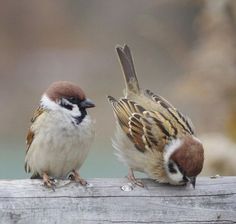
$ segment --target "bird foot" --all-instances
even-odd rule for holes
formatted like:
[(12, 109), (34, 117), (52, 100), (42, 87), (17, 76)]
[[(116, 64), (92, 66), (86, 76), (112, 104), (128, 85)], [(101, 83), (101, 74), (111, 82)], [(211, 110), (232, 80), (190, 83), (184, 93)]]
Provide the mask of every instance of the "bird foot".
[(144, 183), (140, 180), (136, 179), (134, 175), (133, 170), (130, 170), (128, 176), (127, 177), (129, 181), (133, 184), (138, 186), (144, 188)]
[(69, 177), (70, 179), (71, 180), (81, 184), (82, 186), (86, 186), (88, 184), (87, 181), (80, 177), (79, 173), (74, 170), (74, 172), (73, 170)]
[(54, 179), (50, 179), (50, 178), (45, 172), (43, 175), (43, 182), (44, 186), (53, 190), (54, 192), (55, 190), (56, 185)]

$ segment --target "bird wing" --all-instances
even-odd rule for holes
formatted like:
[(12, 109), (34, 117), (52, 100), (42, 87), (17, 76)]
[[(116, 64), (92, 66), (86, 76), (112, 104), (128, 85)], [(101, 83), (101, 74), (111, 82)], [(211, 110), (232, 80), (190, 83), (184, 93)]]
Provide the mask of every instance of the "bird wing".
[(171, 122), (165, 118), (165, 116), (160, 112), (144, 110), (146, 109), (137, 103), (129, 99), (123, 98), (118, 101), (112, 97), (107, 97), (112, 105), (115, 114), (122, 129), (133, 143), (138, 150), (142, 152), (149, 150), (163, 150), (163, 146), (168, 143), (171, 139), (175, 137), (177, 131)]
[[(28, 132), (26, 139), (26, 146), (27, 146), (26, 150), (26, 154), (27, 154), (32, 143), (34, 139), (35, 135), (34, 131), (32, 129), (32, 125), (31, 126)], [(31, 120), (32, 123), (33, 124), (44, 111), (45, 109), (39, 106), (34, 113), (34, 114)], [(27, 164), (25, 162), (25, 169), (27, 172), (26, 166), (27, 168)]]
[(173, 126), (177, 129), (177, 131), (176, 135), (187, 134), (193, 135), (195, 131), (194, 132), (194, 127), (192, 122), (189, 117), (188, 117), (184, 115), (180, 112), (172, 105), (165, 99), (162, 97), (153, 93), (153, 92), (149, 90), (145, 90), (144, 92), (145, 96), (146, 96), (158, 105), (159, 105), (163, 114), (166, 118), (167, 119), (172, 122)]

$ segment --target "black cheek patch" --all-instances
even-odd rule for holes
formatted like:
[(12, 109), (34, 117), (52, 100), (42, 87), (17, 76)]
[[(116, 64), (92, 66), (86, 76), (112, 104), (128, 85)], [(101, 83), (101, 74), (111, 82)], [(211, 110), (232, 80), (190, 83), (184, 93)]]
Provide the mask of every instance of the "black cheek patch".
[(73, 117), (75, 121), (75, 124), (78, 125), (81, 123), (86, 116), (87, 114), (86, 110), (84, 108), (80, 108), (81, 116), (79, 116)]
[(174, 167), (173, 163), (169, 163), (168, 166), (169, 172), (172, 173), (177, 173), (177, 171)]
[(183, 176), (183, 180), (185, 183), (189, 181), (187, 177), (185, 176)]

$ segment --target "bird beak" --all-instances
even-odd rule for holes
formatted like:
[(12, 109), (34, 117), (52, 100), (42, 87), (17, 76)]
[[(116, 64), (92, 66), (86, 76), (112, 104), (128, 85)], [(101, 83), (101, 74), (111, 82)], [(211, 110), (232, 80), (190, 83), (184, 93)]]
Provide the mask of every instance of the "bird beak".
[(90, 108), (95, 107), (95, 105), (92, 100), (88, 99), (83, 100), (80, 104), (83, 108)]
[(192, 185), (195, 190), (196, 178), (196, 177), (190, 177), (190, 182)]

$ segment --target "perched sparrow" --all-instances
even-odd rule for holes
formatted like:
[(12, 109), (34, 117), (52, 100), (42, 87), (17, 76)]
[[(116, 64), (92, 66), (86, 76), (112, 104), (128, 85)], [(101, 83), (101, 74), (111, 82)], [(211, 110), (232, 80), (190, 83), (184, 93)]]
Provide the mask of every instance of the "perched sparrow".
[(195, 187), (196, 176), (201, 172), (203, 166), (204, 156), (204, 151), (201, 142), (195, 137), (191, 121), (181, 113), (166, 100), (160, 96), (153, 93), (149, 90), (141, 90), (138, 83), (131, 54), (129, 47), (125, 44), (124, 48), (120, 47), (116, 49), (122, 66), (126, 85), (125, 97), (118, 100), (110, 96), (107, 97), (112, 106), (116, 118), (117, 124), (116, 138), (112, 146), (117, 150), (117, 154), (120, 160), (124, 162), (129, 168), (129, 180), (138, 185), (143, 186), (142, 182), (138, 180), (134, 177), (133, 171), (138, 171), (146, 173), (151, 178), (162, 183), (169, 183), (175, 185), (183, 185), (189, 182)]
[(45, 185), (49, 187), (53, 187), (54, 183), (50, 178), (64, 178), (71, 173), (71, 178), (85, 186), (86, 181), (81, 178), (78, 171), (87, 156), (89, 149), (94, 137), (94, 131), (93, 122), (86, 110), (88, 108), (95, 107), (94, 103), (85, 97), (83, 90), (78, 86), (72, 83), (65, 81), (59, 81), (52, 84), (42, 96), (38, 109), (36, 110), (32, 119), (32, 123), (27, 136), (27, 150), (25, 160), (25, 168), (26, 172), (32, 172), (32, 178), (42, 178)]

